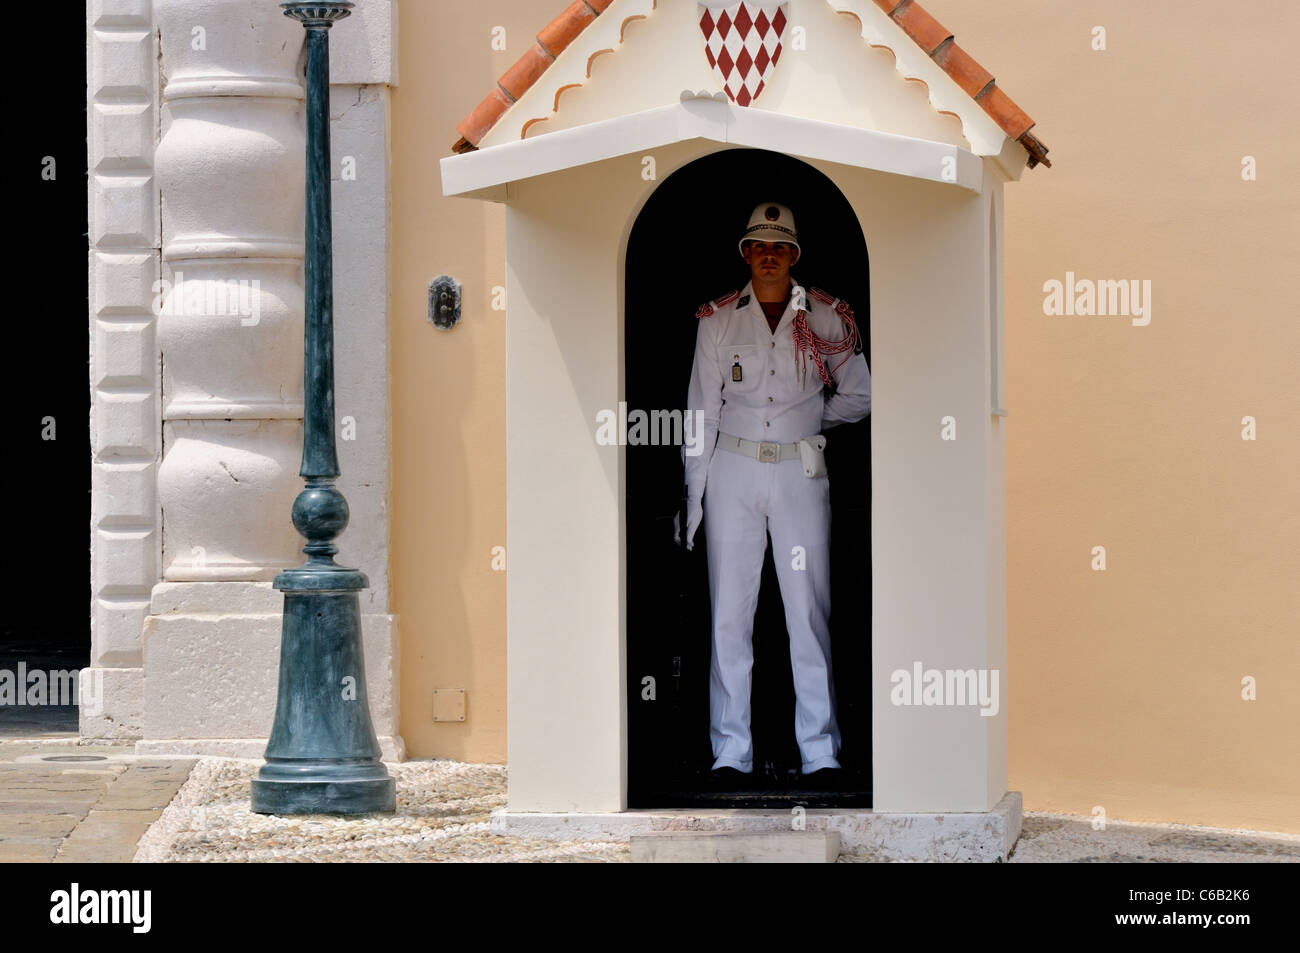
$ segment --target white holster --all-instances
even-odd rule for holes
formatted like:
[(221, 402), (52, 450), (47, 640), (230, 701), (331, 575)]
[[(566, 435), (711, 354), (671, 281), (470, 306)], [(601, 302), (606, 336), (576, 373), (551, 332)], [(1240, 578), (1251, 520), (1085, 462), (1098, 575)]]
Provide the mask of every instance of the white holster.
[(806, 477), (813, 478), (827, 475), (827, 470), (823, 452), (826, 445), (826, 437), (820, 433), (807, 438), (803, 438), (798, 441), (800, 457), (804, 472)]

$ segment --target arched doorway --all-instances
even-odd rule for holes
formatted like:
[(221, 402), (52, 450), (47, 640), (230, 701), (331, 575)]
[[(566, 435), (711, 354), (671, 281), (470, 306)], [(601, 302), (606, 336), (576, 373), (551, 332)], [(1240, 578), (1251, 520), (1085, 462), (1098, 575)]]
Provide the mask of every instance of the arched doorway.
[[(630, 443), (626, 448), (628, 748), (628, 808), (704, 806), (760, 807), (789, 805), (863, 807), (871, 806), (870, 642), (871, 634), (870, 419), (830, 430), (826, 454), (831, 483), (832, 531), (832, 655), (846, 791), (813, 791), (803, 779), (794, 731), (794, 697), (788, 642), (770, 540), (754, 628), (754, 661), (751, 709), (755, 762), (753, 780), (742, 789), (718, 790), (710, 783), (709, 711), (710, 613), (703, 527), (690, 554), (672, 544), (672, 518), (682, 502), (680, 446)], [(732, 148), (702, 157), (672, 174), (655, 191), (639, 214), (628, 239), (624, 310), (625, 393), (628, 412), (684, 408), (694, 349), (698, 305), (746, 285), (750, 272), (737, 251), (738, 236), (757, 202), (774, 201), (790, 206), (799, 228), (802, 257), (791, 273), (804, 288), (820, 287), (852, 304), (870, 366), (870, 293), (867, 250), (854, 210), (831, 179), (805, 162), (772, 151)]]

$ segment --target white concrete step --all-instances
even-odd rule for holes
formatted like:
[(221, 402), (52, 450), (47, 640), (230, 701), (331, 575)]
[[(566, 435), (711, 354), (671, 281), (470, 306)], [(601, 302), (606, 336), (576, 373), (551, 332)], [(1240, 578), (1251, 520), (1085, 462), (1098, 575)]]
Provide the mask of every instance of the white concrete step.
[(632, 863), (834, 863), (840, 852), (840, 836), (836, 831), (714, 832), (710, 831), (667, 831), (647, 834), (633, 834), (630, 839)]

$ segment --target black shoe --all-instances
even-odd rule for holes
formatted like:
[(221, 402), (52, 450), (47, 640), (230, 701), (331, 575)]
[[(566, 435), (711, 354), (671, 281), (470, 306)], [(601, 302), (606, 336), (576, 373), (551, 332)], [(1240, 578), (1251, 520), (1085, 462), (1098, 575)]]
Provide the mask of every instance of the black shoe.
[(808, 790), (825, 791), (841, 791), (844, 787), (844, 773), (842, 768), (832, 767), (825, 767), (803, 776), (803, 787)]
[(712, 787), (716, 790), (734, 790), (751, 786), (752, 780), (752, 773), (746, 773), (730, 766), (724, 766), (711, 770), (709, 775)]

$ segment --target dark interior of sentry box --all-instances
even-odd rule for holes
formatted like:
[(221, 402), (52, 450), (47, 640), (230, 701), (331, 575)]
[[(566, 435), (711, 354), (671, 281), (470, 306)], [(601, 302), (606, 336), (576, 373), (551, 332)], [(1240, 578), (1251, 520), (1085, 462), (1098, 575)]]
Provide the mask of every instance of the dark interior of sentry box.
[[(871, 631), (870, 420), (827, 430), (832, 516), (831, 651), (844, 778), (839, 791), (818, 790), (804, 778), (794, 731), (794, 694), (787, 633), (769, 538), (753, 638), (754, 658), (751, 707), (755, 770), (739, 787), (721, 787), (712, 780), (708, 698), (711, 645), (705, 530), (701, 526), (691, 553), (673, 544), (673, 517), (682, 504), (681, 447), (657, 445), (627, 446), (627, 609), (629, 808), (734, 807), (871, 807), (870, 635)], [(852, 208), (831, 180), (804, 162), (764, 150), (727, 149), (696, 160), (667, 178), (647, 201), (628, 241), (625, 308), (625, 375), (627, 411), (684, 408), (694, 351), (699, 304), (745, 286), (750, 272), (737, 250), (739, 234), (758, 201), (778, 201), (791, 207), (799, 232), (801, 256), (791, 275), (806, 288), (820, 287), (852, 304), (870, 367), (868, 262), (865, 241)], [(643, 699), (645, 677), (654, 678), (655, 700)]]

